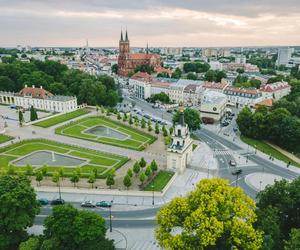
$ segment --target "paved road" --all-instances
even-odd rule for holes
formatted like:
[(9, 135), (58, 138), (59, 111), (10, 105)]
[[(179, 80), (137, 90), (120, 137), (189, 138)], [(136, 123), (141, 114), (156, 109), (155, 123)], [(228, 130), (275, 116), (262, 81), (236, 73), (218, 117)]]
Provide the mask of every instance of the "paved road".
[[(155, 216), (159, 208), (158, 207), (138, 210), (120, 211), (115, 211), (113, 206), (111, 214), (112, 214), (113, 226), (120, 228), (124, 227), (128, 228), (145, 227), (155, 227)], [(81, 208), (79, 203), (70, 203), (75, 207), (79, 209), (83, 209), (94, 212), (100, 215), (105, 219), (107, 224), (109, 223), (109, 208)], [(40, 215), (36, 216), (34, 224), (37, 225), (43, 225), (44, 219), (48, 216), (52, 214), (52, 207), (49, 205), (41, 207)]]

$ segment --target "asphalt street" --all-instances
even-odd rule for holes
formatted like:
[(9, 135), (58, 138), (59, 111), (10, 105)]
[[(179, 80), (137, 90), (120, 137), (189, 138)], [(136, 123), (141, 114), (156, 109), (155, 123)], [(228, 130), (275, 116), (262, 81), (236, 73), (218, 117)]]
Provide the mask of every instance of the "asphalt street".
[[(151, 208), (139, 210), (119, 211), (114, 211), (113, 206), (111, 210), (112, 220), (113, 226), (120, 228), (124, 227), (128, 228), (147, 227), (155, 227), (155, 216), (159, 208)], [(75, 208), (91, 211), (102, 216), (105, 219), (107, 226), (109, 225), (110, 213), (108, 208), (81, 208), (80, 203), (71, 203)], [(37, 225), (42, 225), (46, 217), (52, 214), (53, 207), (49, 205), (41, 207), (40, 215), (36, 216), (34, 224)]]

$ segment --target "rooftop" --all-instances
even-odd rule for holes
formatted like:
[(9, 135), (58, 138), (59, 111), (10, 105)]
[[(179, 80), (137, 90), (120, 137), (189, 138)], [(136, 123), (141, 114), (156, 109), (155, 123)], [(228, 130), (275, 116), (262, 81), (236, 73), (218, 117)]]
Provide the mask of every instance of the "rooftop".
[(227, 96), (225, 94), (215, 91), (210, 90), (206, 90), (204, 93), (202, 101), (202, 103), (210, 104), (215, 103), (219, 103), (226, 102), (227, 100)]

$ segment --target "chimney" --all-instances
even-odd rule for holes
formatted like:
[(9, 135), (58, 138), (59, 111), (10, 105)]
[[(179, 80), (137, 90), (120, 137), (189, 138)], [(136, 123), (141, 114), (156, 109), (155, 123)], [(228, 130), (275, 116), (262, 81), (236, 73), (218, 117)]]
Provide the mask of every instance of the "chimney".
[(32, 88), (35, 88), (35, 85), (32, 85)]
[(40, 89), (43, 89), (43, 86), (40, 86)]
[(26, 83), (25, 86), (26, 89), (28, 87)]

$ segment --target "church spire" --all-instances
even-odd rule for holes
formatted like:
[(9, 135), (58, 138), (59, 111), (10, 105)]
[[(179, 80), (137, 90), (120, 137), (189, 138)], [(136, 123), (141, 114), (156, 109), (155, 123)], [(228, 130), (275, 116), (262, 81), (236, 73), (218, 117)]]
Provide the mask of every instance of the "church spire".
[(128, 37), (127, 28), (126, 29), (125, 41), (128, 41)]
[(123, 32), (121, 28), (121, 34), (120, 41), (123, 41)]
[(148, 41), (147, 41), (146, 54), (150, 54), (149, 53)]

